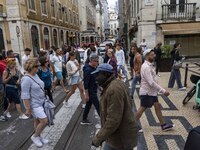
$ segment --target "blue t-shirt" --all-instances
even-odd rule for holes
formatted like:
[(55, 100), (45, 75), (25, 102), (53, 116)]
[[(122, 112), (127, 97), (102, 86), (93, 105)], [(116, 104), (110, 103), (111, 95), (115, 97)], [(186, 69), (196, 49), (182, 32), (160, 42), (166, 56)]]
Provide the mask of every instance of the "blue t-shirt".
[(49, 68), (47, 68), (47, 71), (43, 71), (42, 68), (39, 68), (38, 72), (37, 73), (40, 78), (44, 83), (45, 84), (45, 88), (50, 88), (52, 84), (51, 77), (51, 73)]

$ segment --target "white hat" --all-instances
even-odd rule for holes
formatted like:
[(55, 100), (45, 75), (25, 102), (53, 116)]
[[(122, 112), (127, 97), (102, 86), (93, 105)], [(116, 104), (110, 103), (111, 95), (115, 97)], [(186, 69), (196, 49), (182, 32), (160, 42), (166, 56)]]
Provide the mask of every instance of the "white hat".
[(143, 56), (146, 57), (146, 55), (150, 53), (150, 52), (154, 50), (152, 49), (147, 49), (143, 52)]

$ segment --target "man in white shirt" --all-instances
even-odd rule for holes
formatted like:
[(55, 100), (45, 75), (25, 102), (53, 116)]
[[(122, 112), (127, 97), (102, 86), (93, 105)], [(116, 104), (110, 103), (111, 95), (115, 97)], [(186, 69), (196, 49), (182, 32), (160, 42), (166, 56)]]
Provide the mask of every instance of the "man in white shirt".
[(141, 49), (142, 47), (142, 52), (144, 52), (147, 48), (146, 38), (145, 40), (144, 38), (140, 44)]
[(89, 63), (89, 59), (90, 55), (96, 54), (97, 55), (98, 55), (98, 51), (94, 44), (90, 44), (90, 47), (89, 48), (85, 50), (84, 55), (84, 59), (83, 63), (86, 64), (84, 63), (88, 64)]
[(155, 58), (155, 54), (153, 49), (147, 49), (143, 54), (145, 61), (142, 66), (141, 71), (141, 84), (139, 93), (140, 97), (140, 107), (136, 113), (136, 119), (139, 120), (143, 113), (147, 108), (152, 108), (150, 107), (154, 106), (156, 114), (160, 123), (162, 132), (163, 131), (166, 131), (172, 129), (174, 125), (165, 123), (164, 118), (161, 111), (161, 105), (158, 101), (158, 93), (160, 93), (166, 96), (169, 96), (170, 94), (170, 93), (159, 85), (158, 86), (157, 79), (155, 69), (152, 63), (153, 63)]
[(24, 55), (22, 57), (22, 67), (24, 67), (24, 65), (26, 62), (30, 57), (31, 49), (30, 48), (26, 48), (24, 51)]
[[(57, 80), (60, 80), (60, 83), (65, 92), (68, 93), (69, 91), (65, 88), (63, 80), (62, 71), (63, 62), (62, 59), (61, 55), (61, 51), (58, 47), (55, 51), (55, 55), (51, 58), (51, 62), (53, 67), (53, 69), (57, 78)], [(53, 90), (55, 87), (57, 82), (58, 81), (54, 82), (54, 85)]]

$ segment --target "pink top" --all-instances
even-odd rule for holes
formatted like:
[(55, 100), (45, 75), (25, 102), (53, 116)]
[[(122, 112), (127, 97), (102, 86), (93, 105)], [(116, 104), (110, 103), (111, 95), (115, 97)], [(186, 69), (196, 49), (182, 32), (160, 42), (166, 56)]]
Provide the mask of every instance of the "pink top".
[(159, 84), (158, 86), (156, 75), (155, 69), (152, 63), (151, 63), (147, 61), (145, 61), (142, 66), (141, 71), (141, 85), (139, 94), (142, 95), (157, 96), (158, 93), (162, 93), (162, 94), (167, 90), (163, 89)]

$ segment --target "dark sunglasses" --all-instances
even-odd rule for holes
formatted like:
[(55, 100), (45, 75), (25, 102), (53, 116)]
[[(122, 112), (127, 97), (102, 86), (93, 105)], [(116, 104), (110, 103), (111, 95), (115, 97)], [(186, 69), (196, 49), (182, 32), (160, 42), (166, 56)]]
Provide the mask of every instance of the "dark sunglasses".
[(37, 68), (40, 66), (38, 65), (33, 66), (36, 68)]

